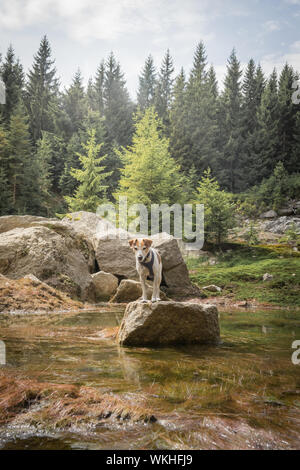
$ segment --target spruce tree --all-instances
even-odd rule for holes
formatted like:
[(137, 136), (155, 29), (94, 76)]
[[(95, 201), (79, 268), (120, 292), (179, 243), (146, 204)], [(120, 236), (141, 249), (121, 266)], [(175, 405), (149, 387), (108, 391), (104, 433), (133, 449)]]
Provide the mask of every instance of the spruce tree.
[(143, 111), (154, 104), (155, 91), (156, 81), (156, 73), (152, 57), (153, 56), (149, 55), (145, 62), (141, 75), (139, 77), (139, 86), (137, 96), (137, 101), (140, 108)]
[(7, 177), (12, 200), (12, 211), (15, 213), (33, 213), (37, 211), (40, 206), (38, 195), (37, 180), (38, 173), (35, 156), (32, 148), (27, 117), (22, 106), (18, 105), (11, 117), (8, 135), (8, 145), (9, 145)]
[(100, 116), (104, 116), (104, 91), (105, 69), (105, 64), (103, 60), (98, 67), (96, 73), (94, 86), (95, 90), (96, 110), (99, 112)]
[(167, 132), (169, 135), (169, 127), (170, 123), (169, 114), (171, 103), (172, 97), (173, 81), (173, 74), (174, 70), (173, 61), (169, 49), (168, 49), (163, 59), (161, 67), (157, 81), (155, 92), (155, 100), (154, 98), (155, 107), (159, 117), (161, 118)]
[(121, 195), (126, 195), (129, 203), (142, 203), (149, 207), (153, 203), (161, 204), (164, 203), (171, 204), (180, 201), (181, 195), (181, 177), (179, 173), (179, 167), (171, 157), (169, 151), (169, 140), (162, 133), (162, 123), (152, 106), (145, 111), (144, 116), (136, 115), (136, 122), (135, 131), (132, 145), (122, 151), (120, 156), (124, 166), (121, 170), (121, 176), (119, 184), (119, 189), (115, 194), (115, 198)]
[(253, 170), (254, 174), (252, 181), (258, 183), (264, 178), (269, 177), (272, 173), (277, 163), (280, 152), (279, 118), (278, 85), (277, 74), (275, 69), (274, 69), (263, 92), (260, 106), (257, 113), (258, 127), (255, 138), (255, 152), (257, 156)]
[(186, 80), (184, 71), (182, 67), (179, 75), (176, 78), (173, 91), (173, 98), (170, 113), (170, 151), (172, 156), (186, 174), (188, 174), (191, 167), (191, 163), (188, 158), (191, 151), (191, 143), (189, 137), (186, 120), (187, 116), (186, 103)]
[(80, 129), (82, 129), (83, 121), (87, 113), (87, 101), (84, 89), (83, 82), (83, 78), (80, 69), (78, 69), (73, 78), (72, 82), (70, 86), (66, 91), (64, 98), (64, 107), (67, 114), (69, 118), (69, 126), (71, 135), (76, 132)]
[(235, 50), (233, 50), (228, 61), (227, 68), (227, 72), (224, 84), (224, 90), (221, 97), (220, 124), (221, 142), (221, 146), (220, 150), (221, 154), (218, 162), (217, 171), (218, 179), (226, 188), (232, 192), (240, 191), (244, 189), (244, 183), (243, 174), (244, 162), (241, 158), (242, 152), (242, 115), (241, 111), (242, 103), (241, 80), (242, 70), (241, 72), (240, 63), (237, 58)]
[(252, 58), (248, 64), (245, 74), (242, 86), (243, 96), (242, 102), (241, 117), (242, 146), (241, 150), (240, 159), (243, 163), (243, 169), (241, 169), (241, 179), (244, 185), (243, 191), (256, 182), (256, 173), (255, 175), (256, 160), (257, 156), (255, 152), (255, 144), (256, 134), (258, 127), (257, 112), (260, 101), (256, 93), (259, 93), (256, 68), (254, 60)]
[(208, 71), (207, 79), (208, 81), (209, 90), (213, 97), (216, 99), (218, 98), (218, 84), (216, 76), (216, 73), (214, 68), (213, 65), (211, 65)]
[(7, 215), (10, 213), (10, 192), (8, 186), (8, 181), (5, 169), (0, 166), (0, 195), (1, 193), (0, 202), (0, 216)]
[(52, 185), (51, 182), (51, 166), (53, 158), (53, 149), (51, 135), (45, 131), (43, 131), (42, 138), (38, 141), (36, 151), (36, 161), (38, 172), (38, 181), (40, 204), (42, 207), (42, 211), (48, 216), (50, 215), (52, 207), (51, 194)]
[(95, 129), (89, 131), (89, 138), (86, 144), (82, 144), (83, 149), (86, 151), (86, 155), (78, 154), (79, 159), (83, 169), (72, 169), (71, 172), (73, 176), (79, 183), (79, 185), (75, 192), (73, 197), (65, 196), (65, 199), (68, 205), (70, 211), (78, 211), (82, 210), (94, 212), (97, 210), (98, 205), (106, 201), (106, 194), (107, 186), (103, 184), (104, 180), (109, 176), (109, 172), (105, 172), (105, 167), (99, 164), (105, 160), (106, 156), (98, 157), (102, 144), (96, 144)]
[(5, 85), (6, 95), (6, 101), (5, 105), (0, 105), (1, 111), (2, 116), (4, 121), (7, 126), (9, 125), (10, 118), (13, 112), (22, 96), (22, 92), (24, 83), (24, 75), (22, 66), (18, 60), (16, 60), (15, 53), (13, 47), (9, 45), (5, 59), (0, 68), (0, 77), (3, 81)]
[(0, 201), (0, 215), (6, 215), (10, 213), (12, 200), (11, 195), (11, 191), (9, 186), (7, 174), (8, 170), (9, 143), (8, 130), (4, 126), (0, 124), (0, 196), (1, 194)]
[(108, 196), (110, 197), (117, 186), (120, 174), (119, 173), (120, 162), (115, 150), (123, 146), (125, 147), (130, 144), (132, 136), (133, 128), (132, 114), (133, 106), (130, 100), (128, 92), (125, 85), (124, 77), (119, 64), (111, 52), (106, 64), (103, 94), (104, 105), (105, 129), (105, 149), (107, 153), (107, 169), (113, 173), (110, 179), (110, 186), (108, 189)]
[(95, 111), (97, 110), (96, 94), (95, 90), (95, 86), (93, 82), (93, 79), (90, 77), (88, 81), (86, 95), (86, 100), (88, 109)]
[(216, 241), (219, 246), (227, 237), (229, 229), (233, 228), (235, 223), (234, 218), (234, 206), (232, 200), (232, 196), (224, 191), (221, 190), (218, 181), (213, 177), (212, 177), (210, 169), (205, 170), (197, 190), (196, 199), (196, 203), (204, 204), (204, 212), (205, 218), (204, 220), (205, 238), (211, 240)]
[(276, 157), (277, 162), (282, 161), (287, 171), (292, 172), (296, 170), (295, 165), (299, 167), (299, 163), (291, 158), (296, 144), (294, 135), (300, 132), (297, 128), (297, 118), (298, 108), (293, 104), (292, 95), (294, 91), (292, 86), (297, 77), (292, 67), (286, 64), (283, 69), (279, 79), (278, 98), (278, 108), (279, 112), (278, 127), (278, 131), (280, 138), (280, 146), (279, 153)]
[(256, 99), (256, 109), (258, 109), (261, 103), (262, 95), (266, 85), (266, 81), (261, 65), (259, 64), (256, 69), (255, 79), (256, 85), (255, 95)]
[(26, 105), (29, 116), (30, 128), (31, 134), (35, 143), (41, 136), (43, 130), (51, 132), (54, 130), (55, 111), (58, 105), (57, 101), (59, 84), (56, 75), (56, 70), (54, 66), (54, 61), (51, 57), (51, 48), (48, 40), (45, 35), (41, 41), (39, 49), (37, 53), (34, 57), (34, 63), (28, 75), (28, 79), (26, 87)]
[(212, 164), (217, 155), (216, 142), (217, 120), (217, 102), (215, 94), (215, 90), (207, 71), (207, 60), (205, 48), (203, 42), (199, 42), (195, 52), (193, 65), (186, 88), (185, 111), (186, 116), (185, 123), (190, 143), (190, 149), (188, 153), (185, 157), (185, 166), (188, 168), (195, 167), (199, 177), (207, 166)]

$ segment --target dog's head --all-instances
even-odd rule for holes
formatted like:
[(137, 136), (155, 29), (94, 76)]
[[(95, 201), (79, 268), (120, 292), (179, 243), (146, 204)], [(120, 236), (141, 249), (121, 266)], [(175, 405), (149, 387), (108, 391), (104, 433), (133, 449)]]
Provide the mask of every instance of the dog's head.
[(152, 240), (148, 239), (140, 239), (142, 240), (135, 239), (131, 239), (133, 240), (129, 240), (129, 244), (133, 250), (135, 254), (137, 259), (141, 262), (145, 260), (149, 252), (149, 250), (152, 244)]

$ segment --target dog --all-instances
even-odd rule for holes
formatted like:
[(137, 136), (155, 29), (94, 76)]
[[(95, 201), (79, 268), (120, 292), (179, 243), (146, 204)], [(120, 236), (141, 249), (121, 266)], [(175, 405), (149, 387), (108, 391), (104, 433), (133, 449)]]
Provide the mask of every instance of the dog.
[(134, 239), (129, 241), (129, 245), (133, 250), (135, 254), (136, 260), (136, 268), (139, 275), (142, 287), (142, 298), (141, 302), (147, 302), (146, 283), (146, 279), (153, 280), (153, 292), (151, 300), (152, 302), (156, 302), (161, 300), (159, 296), (160, 294), (160, 286), (162, 278), (162, 264), (161, 257), (157, 250), (151, 247), (153, 241), (149, 239)]

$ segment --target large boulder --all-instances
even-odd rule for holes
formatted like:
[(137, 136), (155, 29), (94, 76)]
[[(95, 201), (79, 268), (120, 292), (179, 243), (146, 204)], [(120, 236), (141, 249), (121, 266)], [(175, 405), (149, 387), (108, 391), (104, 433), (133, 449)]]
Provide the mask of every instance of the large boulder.
[(202, 305), (194, 303), (165, 301), (167, 302), (148, 303), (132, 302), (127, 307), (118, 333), (117, 340), (119, 344), (126, 346), (174, 345), (187, 344), (217, 344), (220, 339), (220, 334), (217, 307), (210, 305)]
[[(140, 282), (133, 280), (125, 279), (121, 281), (115, 294), (111, 299), (111, 303), (122, 303), (135, 301), (142, 297), (142, 287)], [(149, 301), (152, 296), (153, 291), (153, 287), (147, 282), (147, 297)], [(160, 292), (161, 299), (166, 299), (166, 295), (162, 292)]]
[(59, 222), (52, 224), (43, 224), (26, 228), (16, 228), (0, 234), (0, 272), (11, 279), (18, 279), (28, 274), (32, 274), (49, 285), (64, 291), (75, 297), (85, 300), (93, 301), (95, 297), (95, 290), (89, 268), (90, 250), (86, 241), (75, 236), (61, 224)]
[(57, 222), (57, 219), (48, 219), (43, 217), (28, 215), (21, 216), (15, 215), (8, 216), (4, 216), (0, 217), (0, 234), (17, 228), (27, 228), (36, 225), (40, 223), (51, 222)]
[(277, 213), (273, 210), (270, 210), (266, 212), (261, 214), (260, 217), (262, 219), (272, 219), (277, 217)]
[(99, 237), (103, 237), (104, 233), (108, 230), (114, 229), (113, 224), (95, 214), (95, 213), (83, 211), (79, 211), (77, 212), (69, 213), (63, 218), (62, 222), (69, 227), (75, 230), (75, 232), (86, 238), (91, 242), (94, 247), (97, 245), (97, 240)]
[(121, 279), (138, 279), (136, 268), (135, 256), (128, 244), (128, 239), (124, 240), (117, 238), (99, 238), (95, 247), (95, 253), (97, 262), (100, 269), (106, 272), (109, 272)]
[(284, 234), (291, 226), (295, 226), (296, 230), (300, 233), (300, 218), (298, 217), (293, 217), (283, 216), (274, 220), (263, 223), (263, 227), (262, 225), (263, 230), (267, 232), (271, 232), (277, 234)]
[(105, 271), (101, 271), (94, 274), (92, 274), (92, 278), (95, 288), (96, 300), (105, 301), (109, 300), (112, 296), (117, 291), (118, 287), (118, 278), (113, 275), (114, 274), (103, 272)]
[[(162, 285), (165, 288), (167, 295), (173, 295), (177, 297), (186, 297), (194, 295), (200, 295), (199, 289), (191, 284), (187, 267), (183, 258), (176, 240), (168, 235), (165, 237), (153, 237), (153, 245), (159, 252), (162, 258), (163, 274), (163, 280)], [(133, 235), (128, 235), (127, 239), (117, 237), (115, 238), (99, 238), (95, 249), (97, 262), (101, 270), (109, 271), (120, 279), (129, 279), (138, 280), (138, 275), (136, 269), (136, 263), (134, 254), (129, 246), (128, 241)]]
[[(136, 268), (135, 256), (128, 244), (128, 240), (135, 237), (142, 238), (142, 235), (133, 234), (117, 228), (111, 223), (95, 214), (83, 211), (69, 214), (62, 221), (87, 237), (91, 242), (95, 251), (96, 260), (99, 269), (117, 276), (119, 280), (126, 279), (139, 280)], [(200, 290), (191, 284), (187, 268), (176, 239), (166, 233), (153, 236), (153, 246), (157, 248), (162, 257), (163, 271), (163, 285), (165, 286), (167, 294), (177, 297), (200, 296)]]

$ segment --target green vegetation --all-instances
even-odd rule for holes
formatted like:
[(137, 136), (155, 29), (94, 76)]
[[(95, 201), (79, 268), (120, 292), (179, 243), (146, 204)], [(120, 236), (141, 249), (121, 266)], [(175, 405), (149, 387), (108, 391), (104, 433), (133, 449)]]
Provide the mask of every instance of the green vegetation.
[(136, 130), (133, 137), (133, 145), (118, 154), (125, 165), (121, 172), (121, 176), (119, 184), (119, 189), (115, 194), (116, 198), (121, 195), (126, 195), (130, 204), (138, 202), (150, 207), (151, 203), (162, 204), (180, 200), (180, 191), (182, 179), (179, 173), (179, 167), (171, 157), (169, 151), (169, 140), (161, 134), (162, 123), (153, 107), (147, 109), (144, 115), (136, 115)]
[[(300, 306), (300, 253), (294, 253), (289, 246), (278, 245), (266, 247), (260, 246), (247, 247), (247, 246), (237, 245), (235, 249), (218, 256), (216, 265), (212, 266), (208, 265), (206, 261), (201, 262), (201, 258), (197, 259), (189, 259), (187, 263), (190, 270), (191, 280), (201, 287), (212, 284), (222, 287), (222, 293), (213, 295), (220, 295), (239, 300), (255, 300), (259, 302), (266, 302), (272, 304), (296, 306)], [(273, 274), (273, 279), (270, 281), (263, 282), (262, 278), (265, 273)]]
[(201, 179), (200, 184), (197, 190), (196, 202), (204, 205), (205, 231), (206, 238), (215, 240), (218, 245), (227, 238), (229, 229), (233, 228), (235, 224), (234, 215), (235, 208), (232, 201), (232, 196), (224, 191), (220, 190), (219, 183), (211, 175), (210, 168), (204, 172), (204, 175)]
[(96, 211), (98, 205), (105, 201), (107, 187), (102, 182), (111, 174), (104, 171), (105, 167), (99, 165), (107, 156), (97, 157), (102, 146), (101, 144), (96, 144), (95, 129), (94, 129), (89, 132), (89, 138), (87, 142), (83, 147), (86, 151), (87, 155), (78, 154), (79, 159), (82, 164), (83, 169), (72, 169), (71, 174), (80, 184), (76, 190), (74, 197), (65, 196), (65, 198), (71, 211), (87, 210), (88, 211)]
[[(209, 65), (204, 43), (200, 42), (196, 48), (191, 71), (187, 76), (182, 68), (175, 78), (173, 60), (168, 49), (158, 69), (149, 55), (140, 74), (136, 101), (130, 97), (120, 64), (112, 53), (95, 68), (95, 75), (84, 87), (84, 79), (79, 68), (75, 73), (70, 85), (62, 91), (49, 40), (44, 35), (27, 76), (11, 45), (3, 58), (0, 50), (0, 77), (6, 86), (6, 105), (0, 105), (0, 184), (1, 190), (0, 215), (21, 214), (52, 215), (69, 211), (70, 198), (77, 199), (76, 209), (94, 208), (94, 202), (84, 204), (84, 198), (78, 196), (82, 182), (73, 173), (86, 170), (80, 155), (82, 145), (87, 143), (91, 130), (95, 129), (95, 145), (103, 145), (97, 158), (106, 155), (104, 167), (107, 174), (101, 183), (106, 189), (106, 198), (115, 204), (115, 194), (126, 193), (137, 203), (148, 198), (147, 203), (186, 203), (193, 200), (205, 171), (210, 167), (212, 176), (222, 190), (233, 195), (241, 209), (248, 216), (257, 215), (259, 211), (269, 208), (277, 209), (289, 200), (300, 198), (299, 158), (300, 146), (300, 108), (292, 104), (293, 83), (299, 76), (287, 63), (278, 77), (275, 70), (268, 79), (251, 58), (243, 74), (235, 49), (229, 56), (223, 90), (219, 90), (214, 67)], [(227, 221), (224, 213), (225, 238)], [(99, 187), (100, 201), (104, 192)], [(153, 167), (154, 179), (150, 181), (152, 174), (151, 163)]]

